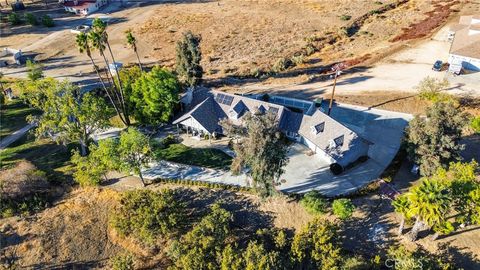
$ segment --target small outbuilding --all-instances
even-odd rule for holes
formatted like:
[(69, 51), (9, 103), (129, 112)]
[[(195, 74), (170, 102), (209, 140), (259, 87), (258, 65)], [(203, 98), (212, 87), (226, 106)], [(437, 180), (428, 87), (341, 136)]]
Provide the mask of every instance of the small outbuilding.
[(450, 65), (450, 72), (458, 72), (459, 67), (467, 70), (476, 71), (480, 71), (480, 15), (474, 15), (472, 16), (462, 16), (458, 24), (454, 25), (450, 28), (449, 39), (452, 43), (448, 61)]

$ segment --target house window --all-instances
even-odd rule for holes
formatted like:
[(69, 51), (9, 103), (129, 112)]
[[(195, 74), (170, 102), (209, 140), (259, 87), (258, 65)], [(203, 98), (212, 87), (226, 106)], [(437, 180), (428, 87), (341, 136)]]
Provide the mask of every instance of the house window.
[(342, 135), (340, 136), (335, 139), (334, 140), (336, 146), (343, 146), (344, 142), (344, 135)]

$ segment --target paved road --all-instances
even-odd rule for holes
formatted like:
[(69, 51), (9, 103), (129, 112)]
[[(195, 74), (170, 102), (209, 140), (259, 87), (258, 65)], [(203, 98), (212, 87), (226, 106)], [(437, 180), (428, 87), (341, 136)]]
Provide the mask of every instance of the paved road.
[(16, 131), (12, 134), (10, 136), (6, 137), (0, 141), (0, 150), (2, 150), (4, 149), (14, 142), (20, 138), (27, 132), (36, 125), (32, 124), (28, 124), (28, 125)]

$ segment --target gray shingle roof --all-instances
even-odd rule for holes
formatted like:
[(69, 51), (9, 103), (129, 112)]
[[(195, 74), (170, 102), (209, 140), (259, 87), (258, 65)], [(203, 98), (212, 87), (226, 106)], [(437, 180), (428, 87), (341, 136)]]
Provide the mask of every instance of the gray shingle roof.
[[(314, 144), (320, 149), (328, 154), (342, 165), (346, 165), (363, 155), (367, 155), (369, 143), (354, 132), (319, 110), (315, 111), (311, 116), (291, 111), (287, 108), (279, 105), (258, 100), (243, 96), (228, 94), (223, 92), (211, 91), (204, 101), (195, 106), (188, 112), (173, 122), (175, 124), (182, 122), (190, 117), (192, 117), (202, 125), (205, 129), (211, 133), (216, 132), (221, 132), (221, 126), (218, 124), (221, 119), (229, 118), (232, 123), (236, 125), (241, 125), (243, 116), (245, 111), (256, 112), (260, 111), (263, 112), (275, 113), (279, 123), (279, 128), (285, 132), (290, 132), (297, 133)], [(219, 103), (215, 100), (216, 95), (220, 93), (232, 99), (231, 105)], [(231, 111), (237, 113), (236, 117), (227, 117)]]

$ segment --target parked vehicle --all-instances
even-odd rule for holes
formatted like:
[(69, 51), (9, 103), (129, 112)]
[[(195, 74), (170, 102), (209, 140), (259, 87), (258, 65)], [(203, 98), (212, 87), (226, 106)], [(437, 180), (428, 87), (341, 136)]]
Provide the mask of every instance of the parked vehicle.
[(70, 30), (71, 33), (78, 34), (82, 32), (85, 33), (89, 31), (90, 30), (90, 26), (86, 25), (79, 25), (74, 28)]
[(438, 60), (434, 63), (434, 64), (432, 68), (432, 70), (437, 71), (441, 71), (444, 65), (442, 61)]

